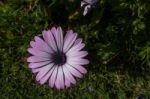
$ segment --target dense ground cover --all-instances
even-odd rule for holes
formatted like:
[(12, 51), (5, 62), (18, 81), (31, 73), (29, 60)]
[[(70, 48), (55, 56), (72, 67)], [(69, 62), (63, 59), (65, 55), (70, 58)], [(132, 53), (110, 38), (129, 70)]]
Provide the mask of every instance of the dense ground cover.
[[(99, 0), (97, 3), (86, 16), (83, 16), (83, 10), (80, 6), (80, 0), (11, 0), (1, 0), (0, 3), (0, 98), (3, 99), (75, 99), (119, 99), (134, 98), (139, 97), (150, 98), (150, 37), (150, 4), (149, 0)], [(41, 86), (35, 81), (35, 77), (28, 68), (28, 64), (25, 59), (30, 55), (27, 52), (27, 48), (29, 47), (29, 43), (35, 35), (39, 35), (43, 29), (47, 29), (53, 26), (61, 26), (65, 30), (71, 28), (77, 32), (79, 36), (83, 38), (86, 45), (86, 49), (89, 53), (88, 59), (90, 60), (90, 64), (86, 66), (88, 72), (83, 79), (79, 79), (76, 85), (64, 90), (58, 91), (58, 90), (49, 88), (47, 84)]]

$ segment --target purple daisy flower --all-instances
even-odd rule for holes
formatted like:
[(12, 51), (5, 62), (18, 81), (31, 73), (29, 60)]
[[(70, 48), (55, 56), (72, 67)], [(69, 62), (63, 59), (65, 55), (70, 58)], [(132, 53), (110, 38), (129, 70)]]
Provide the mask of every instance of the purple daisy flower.
[(85, 6), (84, 7), (84, 10), (83, 15), (85, 16), (91, 8), (91, 6), (95, 4), (97, 1), (98, 0), (82, 0), (81, 3), (81, 7)]
[(88, 53), (87, 51), (82, 51), (85, 45), (86, 44), (82, 43), (82, 39), (81, 38), (77, 38), (77, 33), (75, 33), (71, 30), (68, 30), (66, 35), (63, 39), (63, 32), (61, 28), (61, 27), (56, 28), (54, 27), (50, 30), (44, 30), (42, 33), (42, 37), (35, 36), (34, 41), (32, 41), (30, 42), (31, 48), (28, 48), (28, 52), (33, 55), (31, 56), (26, 60), (29, 62), (30, 62), (29, 67), (30, 68), (32, 69), (32, 72), (37, 74), (36, 76), (36, 80), (41, 84), (43, 84), (47, 82), (48, 81), (50, 87), (52, 88), (54, 87), (58, 89), (63, 89), (70, 86), (71, 84), (75, 84), (77, 82), (76, 81), (75, 77), (82, 78), (83, 76), (87, 71), (82, 65), (85, 65), (89, 63), (90, 62), (86, 59), (84, 59), (85, 55), (86, 57)]

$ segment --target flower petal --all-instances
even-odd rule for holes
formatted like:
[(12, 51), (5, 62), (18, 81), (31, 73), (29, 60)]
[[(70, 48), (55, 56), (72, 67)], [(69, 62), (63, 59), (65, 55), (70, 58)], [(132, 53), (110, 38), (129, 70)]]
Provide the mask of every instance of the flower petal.
[(48, 65), (41, 69), (40, 70), (36, 77), (37, 82), (38, 81), (51, 69), (54, 64), (48, 64)]
[(35, 73), (39, 72), (39, 69), (32, 68), (34, 69), (31, 69), (33, 73)]
[(48, 58), (36, 56), (29, 56), (31, 57), (27, 58), (27, 61), (30, 62), (38, 62), (49, 61), (51, 59)]
[(68, 70), (69, 72), (70, 70), (70, 73), (76, 77), (82, 78), (83, 76), (80, 72), (70, 65), (68, 64), (66, 64), (66, 66)]
[(55, 37), (56, 35), (56, 40), (58, 47), (58, 48), (61, 52), (63, 48), (63, 32), (61, 28), (62, 27), (58, 27), (57, 29), (57, 33), (54, 34), (56, 34)]
[(55, 85), (57, 89), (64, 89), (64, 80), (62, 68), (60, 65), (58, 68), (58, 72), (56, 80)]
[(52, 53), (52, 49), (46, 44), (48, 43), (46, 43), (40, 38), (36, 36), (35, 38), (35, 42), (31, 41), (30, 43), (33, 48), (43, 51), (50, 53)]
[(57, 40), (58, 32), (56, 28), (54, 27), (52, 27), (51, 32), (53, 36), (56, 43), (55, 43), (57, 47), (57, 51), (59, 49), (58, 46)]
[(75, 85), (76, 81), (72, 75), (67, 69), (65, 65), (63, 66), (63, 70), (65, 78), (65, 85), (68, 86), (69, 86), (69, 82), (71, 82), (73, 85), (74, 83)]
[(39, 72), (44, 69), (47, 65), (37, 68), (32, 68), (32, 72), (35, 73)]
[(82, 39), (80, 38), (79, 38), (75, 41), (74, 46), (78, 44), (81, 44), (82, 43)]
[(83, 66), (77, 65), (70, 65), (72, 66), (82, 73), (85, 74), (87, 73), (87, 71)]
[(48, 65), (37, 68), (32, 68), (32, 72), (35, 73), (36, 73), (44, 69), (44, 68)]
[(69, 59), (76, 58), (80, 58), (84, 57), (88, 55), (88, 52), (86, 51), (73, 51), (75, 52), (70, 53), (72, 52), (66, 54), (66, 55), (68, 58)]
[(50, 58), (50, 54), (43, 51), (37, 50), (39, 49), (32, 48), (28, 48), (28, 52), (32, 54), (32, 55), (39, 56), (43, 57)]
[(45, 40), (50, 47), (55, 51), (57, 51), (57, 48), (54, 36), (53, 36), (51, 31), (49, 30), (47, 31), (43, 31), (42, 35), (43, 34), (44, 41)]
[(81, 7), (83, 7), (86, 3), (82, 1), (81, 2)]
[(74, 32), (73, 34), (69, 31), (66, 36), (66, 38), (64, 42), (64, 44), (63, 51), (66, 52), (68, 51), (75, 41), (77, 36), (76, 32), (75, 34)]
[(86, 59), (82, 59), (78, 58), (80, 59), (74, 59), (70, 60), (72, 59), (67, 60), (67, 64), (68, 63), (71, 65), (84, 65), (89, 64), (89, 61)]
[(86, 5), (88, 6), (85, 6), (83, 14), (85, 16), (88, 12), (88, 11), (91, 7), (91, 5)]
[(52, 73), (55, 68), (56, 67), (52, 67), (52, 68), (45, 76), (41, 78), (39, 82), (41, 83), (39, 84), (44, 84), (50, 77)]
[(70, 53), (78, 51), (84, 48), (85, 46), (85, 44), (78, 44), (69, 49), (67, 53), (70, 54)]
[(70, 81), (66, 79), (65, 81), (65, 85), (67, 88), (70, 87), (71, 83)]
[(36, 68), (46, 65), (50, 63), (50, 61), (46, 61), (44, 62), (34, 63), (30, 63), (29, 66), (29, 68)]
[(55, 71), (53, 71), (51, 76), (49, 80), (49, 85), (52, 89), (53, 88), (56, 80), (58, 68), (56, 65), (54, 70)]

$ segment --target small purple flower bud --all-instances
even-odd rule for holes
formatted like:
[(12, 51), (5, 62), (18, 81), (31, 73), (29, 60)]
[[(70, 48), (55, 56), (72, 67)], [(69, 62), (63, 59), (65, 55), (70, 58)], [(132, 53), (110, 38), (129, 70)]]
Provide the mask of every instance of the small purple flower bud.
[(84, 10), (83, 15), (85, 16), (91, 8), (91, 6), (92, 6), (98, 1), (96, 0), (82, 0), (81, 3), (81, 7), (84, 7)]

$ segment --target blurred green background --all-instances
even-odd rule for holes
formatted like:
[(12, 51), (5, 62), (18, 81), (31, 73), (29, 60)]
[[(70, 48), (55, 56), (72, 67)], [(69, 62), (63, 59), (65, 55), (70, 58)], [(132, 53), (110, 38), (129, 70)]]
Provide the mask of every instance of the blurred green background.
[[(150, 0), (99, 0), (96, 5), (92, 8), (86, 16), (83, 16), (83, 10), (80, 6), (80, 0), (1, 0), (0, 3), (0, 99), (146, 99), (150, 98)], [(78, 33), (78, 36), (83, 38), (86, 45), (86, 49), (89, 53), (88, 59), (90, 60), (90, 64), (86, 66), (88, 72), (83, 79), (78, 80), (77, 84), (67, 89), (58, 91), (58, 90), (49, 88), (47, 84), (41, 86), (35, 81), (35, 77), (28, 68), (28, 64), (25, 59), (29, 56), (27, 49), (29, 46), (29, 42), (37, 35), (41, 34), (42, 30), (50, 28), (53, 26), (61, 26), (64, 31), (71, 28)]]

